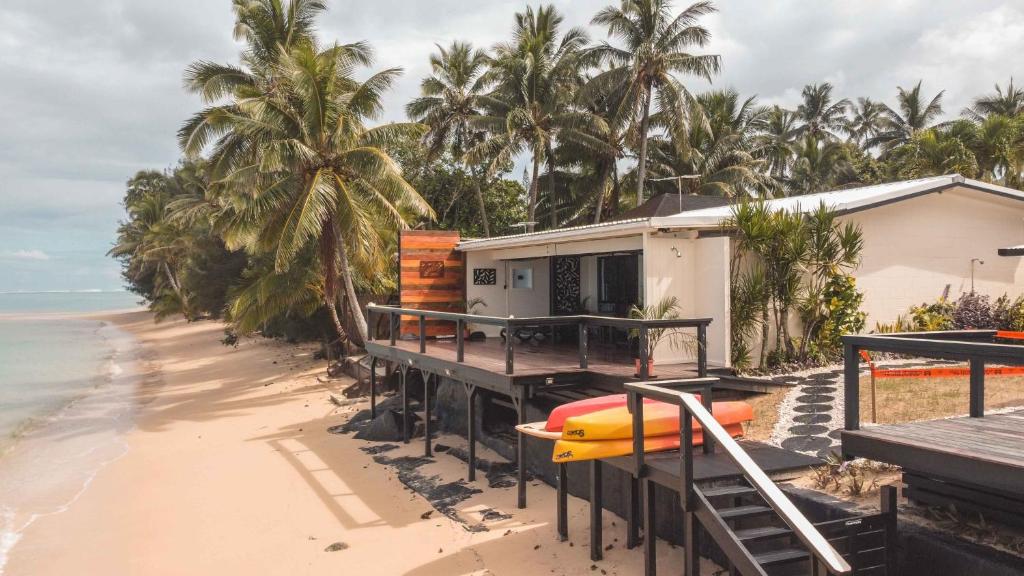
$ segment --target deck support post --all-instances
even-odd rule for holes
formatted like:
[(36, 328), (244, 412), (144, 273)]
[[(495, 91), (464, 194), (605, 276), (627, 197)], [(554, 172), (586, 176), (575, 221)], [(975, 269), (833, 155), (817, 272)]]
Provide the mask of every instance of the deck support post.
[(683, 515), (683, 544), (685, 548), (684, 553), (684, 574), (687, 576), (700, 576), (700, 570), (699, 536), (698, 535), (699, 526), (695, 511), (685, 511)]
[(467, 429), (468, 451), (467, 463), (468, 467), (468, 480), (472, 482), (476, 480), (476, 403), (477, 389), (476, 385), (468, 383), (464, 383), (467, 399)]
[(656, 557), (656, 484), (652, 481), (645, 479), (642, 483), (643, 514), (644, 528), (643, 532), (644, 572), (645, 576), (656, 576), (657, 567)]
[(397, 337), (398, 330), (396, 325), (400, 323), (400, 316), (395, 317), (397, 316), (389, 311), (388, 314), (389, 334), (389, 338), (390, 346), (395, 346)]
[(978, 358), (972, 358), (969, 360), (970, 380), (970, 396), (969, 413), (971, 418), (980, 418), (984, 416), (985, 408), (985, 361)]
[(557, 489), (557, 531), (560, 542), (568, 540), (567, 502), (568, 491), (567, 464), (563, 462), (559, 464), (558, 468)]
[(590, 460), (590, 544), (591, 552), (590, 556), (592, 561), (598, 561), (602, 559), (603, 555), (602, 512), (603, 508), (602, 497), (602, 464), (600, 459)]
[(640, 538), (639, 534), (640, 530), (641, 515), (640, 508), (640, 480), (635, 476), (631, 476), (629, 480), (628, 496), (627, 525), (627, 532), (626, 545), (627, 549), (633, 549), (638, 545)]
[(846, 430), (858, 430), (860, 426), (859, 398), (860, 370), (859, 366), (860, 358), (860, 347), (844, 341), (844, 420), (844, 426)]
[(885, 541), (886, 575), (897, 575), (897, 559), (896, 548), (898, 544), (898, 492), (896, 487), (892, 485), (886, 485), (881, 488), (881, 495), (880, 512), (886, 515), (885, 526)]
[[(520, 509), (526, 509), (526, 481), (527, 483), (525, 446), (527, 437), (521, 432), (517, 431), (516, 461), (517, 467), (517, 507)], [(521, 391), (512, 395), (512, 400), (517, 413), (517, 424), (526, 424), (526, 409)]]
[(402, 433), (403, 443), (408, 444), (410, 440), (410, 425), (409, 413), (410, 405), (408, 393), (407, 378), (409, 368), (404, 364), (399, 367), (400, 384), (402, 407)]
[(376, 384), (377, 376), (376, 372), (377, 360), (376, 356), (371, 356), (370, 363), (370, 373), (369, 377), (370, 395), (370, 410), (371, 420), (376, 419)]
[(700, 576), (700, 561), (698, 532), (699, 528), (696, 516), (696, 500), (694, 490), (693, 467), (693, 423), (692, 418), (685, 406), (681, 405), (679, 409), (680, 425), (680, 503), (683, 510), (683, 544), (685, 548), (684, 557), (684, 575), (689, 576)]
[(432, 457), (431, 426), (431, 414), (430, 387), (433, 376), (431, 373), (421, 370), (421, 375), (423, 384), (424, 428), (424, 433), (425, 449), (424, 453), (426, 457)]

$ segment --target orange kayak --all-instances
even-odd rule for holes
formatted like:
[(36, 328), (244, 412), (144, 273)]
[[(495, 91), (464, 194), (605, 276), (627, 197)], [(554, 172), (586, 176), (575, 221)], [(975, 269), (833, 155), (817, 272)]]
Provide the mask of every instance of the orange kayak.
[[(626, 406), (621, 406), (566, 418), (560, 437), (565, 440), (593, 441), (631, 439), (633, 435), (632, 424), (632, 415)], [(680, 428), (679, 407), (661, 402), (644, 403), (644, 437), (654, 437), (666, 435), (678, 435)], [(727, 428), (753, 419), (753, 409), (748, 403), (739, 401), (714, 402), (712, 406), (712, 414), (717, 421)], [(701, 430), (701, 425), (694, 420), (693, 425), (695, 433)]]
[[(551, 432), (560, 432), (568, 418), (613, 408), (625, 408), (627, 404), (627, 394), (615, 394), (575, 401), (561, 405), (552, 410), (544, 426), (544, 431)], [(650, 404), (665, 404), (651, 399), (644, 399), (645, 407)]]

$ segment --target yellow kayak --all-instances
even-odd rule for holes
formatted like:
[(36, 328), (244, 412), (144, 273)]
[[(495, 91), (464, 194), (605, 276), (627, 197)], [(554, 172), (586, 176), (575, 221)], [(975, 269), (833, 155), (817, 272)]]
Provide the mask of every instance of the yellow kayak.
[[(564, 440), (583, 441), (598, 441), (628, 439), (632, 439), (632, 416), (627, 407), (622, 406), (566, 418), (560, 437)], [(655, 437), (678, 434), (680, 428), (678, 407), (667, 403), (644, 403), (644, 437)], [(733, 401), (729, 402), (713, 402), (712, 413), (716, 420), (732, 432), (730, 427), (735, 426), (741, 432), (740, 424), (753, 419), (752, 407), (745, 402)], [(693, 426), (695, 434), (700, 431), (700, 425), (695, 420)]]
[[(562, 439), (555, 442), (552, 459), (556, 463), (562, 463), (582, 461), (630, 455), (633, 451), (633, 439), (600, 440), (594, 441), (568, 440)], [(645, 453), (675, 450), (679, 448), (680, 438), (678, 434), (651, 437), (644, 437), (644, 449)], [(726, 431), (733, 437), (743, 436), (742, 425), (737, 423), (725, 426)], [(699, 446), (703, 444), (703, 436), (700, 430), (694, 429), (694, 446)]]

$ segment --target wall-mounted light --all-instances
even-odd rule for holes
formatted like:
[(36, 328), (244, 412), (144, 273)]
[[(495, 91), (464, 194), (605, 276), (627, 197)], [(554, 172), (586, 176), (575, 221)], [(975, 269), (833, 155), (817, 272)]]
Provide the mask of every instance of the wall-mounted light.
[(974, 276), (975, 278), (975, 264), (984, 265), (984, 260), (979, 258), (971, 258), (971, 292), (974, 293), (975, 289)]
[(672, 246), (671, 249), (677, 258), (682, 258), (682, 256), (681, 252), (676, 246)]

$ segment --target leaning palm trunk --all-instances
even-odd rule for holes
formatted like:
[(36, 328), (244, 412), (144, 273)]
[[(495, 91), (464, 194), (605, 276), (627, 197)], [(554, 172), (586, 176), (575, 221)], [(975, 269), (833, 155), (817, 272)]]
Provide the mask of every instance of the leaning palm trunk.
[(474, 188), (474, 192), (477, 202), (483, 230), (485, 238), (491, 236), (485, 201), (481, 183), (482, 176), (478, 174), (478, 170), (474, 168), (470, 170)]
[(351, 268), (349, 262), (346, 248), (343, 242), (338, 242), (338, 252), (342, 269), (341, 274), (344, 284), (345, 291), (349, 309), (352, 315), (353, 321), (358, 331), (360, 340), (359, 344), (362, 345), (369, 339), (368, 332), (368, 326), (361, 310), (352, 278)]
[(643, 193), (646, 176), (646, 168), (648, 141), (648, 135), (651, 100), (651, 88), (649, 85), (645, 91), (644, 100), (644, 104), (640, 129), (640, 145), (638, 159), (638, 176), (636, 196), (636, 207), (640, 206), (643, 201)]
[(323, 295), (324, 303), (332, 322), (339, 337), (339, 341), (343, 344), (349, 341), (348, 335), (340, 319), (337, 308), (337, 257), (336, 242), (333, 230), (333, 223), (329, 223), (328, 230), (320, 237), (320, 254), (323, 270), (324, 291)]
[(762, 303), (761, 315), (762, 319), (761, 324), (761, 341), (759, 363), (759, 367), (763, 369), (765, 365), (769, 341), (769, 333), (770, 323), (768, 302), (766, 298)]
[(187, 295), (182, 289), (179, 283), (173, 273), (168, 263), (166, 261), (162, 263), (164, 272), (172, 289), (177, 296), (181, 304), (182, 313), (187, 320), (193, 320), (189, 310), (189, 304)]
[(555, 230), (558, 226), (557, 207), (556, 197), (557, 195), (556, 188), (556, 176), (555, 174), (556, 164), (553, 150), (548, 149), (548, 162), (550, 189), (549, 193), (550, 211), (550, 220), (551, 228)]
[(539, 157), (535, 152), (533, 160), (532, 176), (530, 186), (528, 198), (527, 231), (533, 232), (535, 227), (535, 220), (537, 201), (539, 182), (539, 169), (540, 161)]

